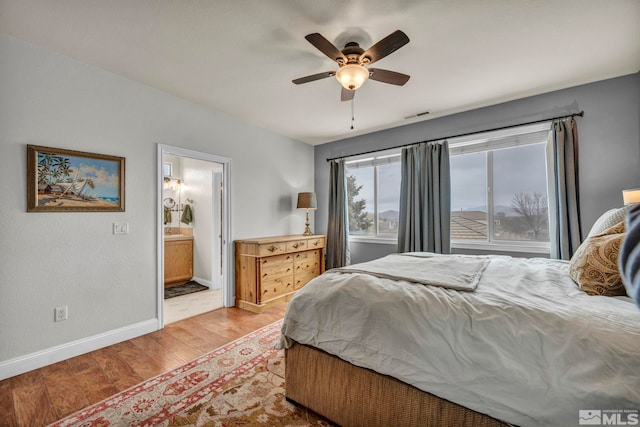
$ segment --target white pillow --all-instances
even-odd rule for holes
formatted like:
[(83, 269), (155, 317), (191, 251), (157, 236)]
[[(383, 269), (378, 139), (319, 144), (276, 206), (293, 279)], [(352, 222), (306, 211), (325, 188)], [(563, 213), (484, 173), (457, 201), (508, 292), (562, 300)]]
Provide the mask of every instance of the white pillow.
[(591, 237), (595, 235), (600, 234), (618, 223), (625, 220), (626, 215), (632, 206), (633, 205), (626, 205), (619, 208), (610, 209), (599, 217), (594, 224), (591, 229), (587, 237)]

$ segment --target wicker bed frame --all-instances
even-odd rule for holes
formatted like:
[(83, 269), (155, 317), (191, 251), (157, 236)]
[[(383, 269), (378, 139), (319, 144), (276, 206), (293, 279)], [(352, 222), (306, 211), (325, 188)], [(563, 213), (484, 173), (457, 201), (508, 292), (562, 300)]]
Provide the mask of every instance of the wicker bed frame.
[(422, 391), (391, 377), (379, 374), (371, 370), (355, 366), (323, 351), (306, 345), (296, 343), (285, 352), (286, 398), (294, 403), (304, 406), (342, 426), (443, 426), (504, 427), (509, 425), (498, 420)]

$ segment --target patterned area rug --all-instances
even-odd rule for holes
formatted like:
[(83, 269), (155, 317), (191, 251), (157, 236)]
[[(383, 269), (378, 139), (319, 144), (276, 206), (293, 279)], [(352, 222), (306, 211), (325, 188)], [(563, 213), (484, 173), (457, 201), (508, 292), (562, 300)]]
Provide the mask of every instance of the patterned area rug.
[(57, 427), (66, 426), (213, 426), (217, 427), (234, 426), (332, 426), (328, 422), (312, 412), (287, 402), (284, 396), (284, 352), (274, 348), (281, 326), (281, 321), (277, 321), (178, 368), (146, 381), (112, 397), (69, 416), (51, 425)]
[(183, 285), (168, 287), (170, 288), (164, 288), (164, 299), (169, 299), (175, 297), (189, 294), (202, 291), (208, 290), (209, 288), (198, 283), (194, 281), (191, 281)]

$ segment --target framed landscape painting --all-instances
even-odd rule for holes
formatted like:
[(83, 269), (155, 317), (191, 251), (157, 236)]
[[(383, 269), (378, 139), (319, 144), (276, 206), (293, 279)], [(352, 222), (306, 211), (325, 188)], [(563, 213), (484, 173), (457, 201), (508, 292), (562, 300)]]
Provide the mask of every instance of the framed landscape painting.
[(99, 212), (124, 211), (125, 158), (121, 157), (31, 145), (27, 145), (27, 212), (57, 212), (70, 211)]

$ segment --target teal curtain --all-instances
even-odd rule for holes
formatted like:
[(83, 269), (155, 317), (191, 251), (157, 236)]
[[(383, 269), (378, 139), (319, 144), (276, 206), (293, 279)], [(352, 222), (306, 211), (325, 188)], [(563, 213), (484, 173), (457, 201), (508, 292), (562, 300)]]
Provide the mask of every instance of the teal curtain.
[(451, 200), (449, 150), (447, 141), (408, 146), (402, 150), (401, 165), (401, 178), (400, 211), (398, 238), (398, 252), (423, 251), (442, 253), (450, 253), (450, 222)]
[(350, 264), (350, 252), (348, 230), (348, 209), (346, 177), (344, 160), (330, 161), (330, 173), (328, 211), (327, 241), (326, 254), (326, 269), (341, 267)]
[(553, 122), (549, 140), (547, 144), (547, 159), (549, 207), (550, 258), (569, 260), (581, 243), (578, 173), (578, 133), (576, 120), (572, 118), (568, 120), (559, 120)]

